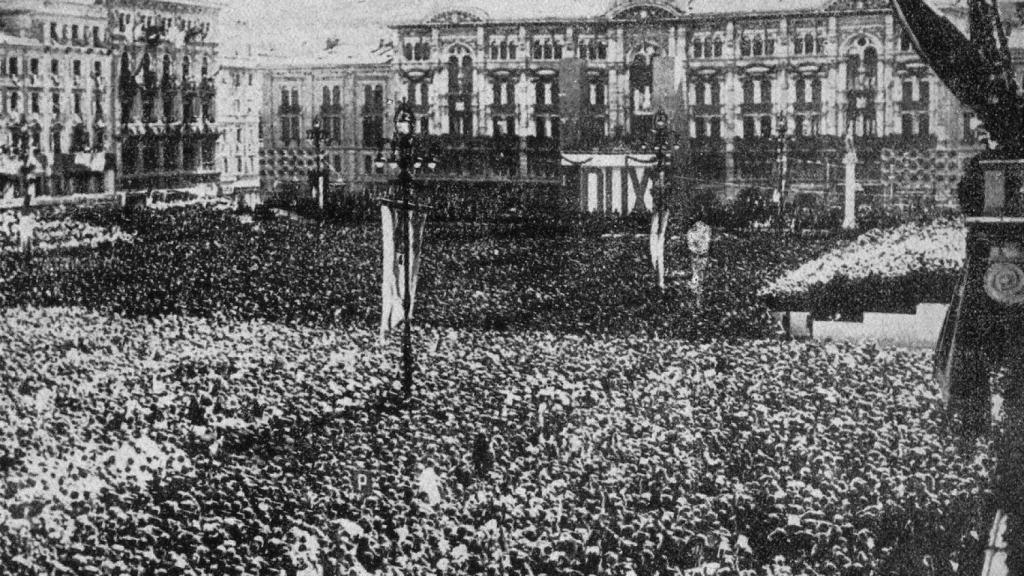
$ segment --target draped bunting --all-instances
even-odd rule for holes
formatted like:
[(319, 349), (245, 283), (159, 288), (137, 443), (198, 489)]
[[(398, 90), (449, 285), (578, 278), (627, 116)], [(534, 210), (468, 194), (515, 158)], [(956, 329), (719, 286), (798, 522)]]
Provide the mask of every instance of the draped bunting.
[[(382, 312), (379, 337), (384, 338), (387, 332), (401, 324), (404, 318), (404, 310), (406, 241), (411, 247), (411, 255), (410, 303), (409, 318), (413, 316), (418, 275), (421, 260), (422, 240), (426, 215), (425, 211), (382, 204), (381, 209), (383, 245)], [(400, 235), (405, 227), (406, 240), (402, 242)]]

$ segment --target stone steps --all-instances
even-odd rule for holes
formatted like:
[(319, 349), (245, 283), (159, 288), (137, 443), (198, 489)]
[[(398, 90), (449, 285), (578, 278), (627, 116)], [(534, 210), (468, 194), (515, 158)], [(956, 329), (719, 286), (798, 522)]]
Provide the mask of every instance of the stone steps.
[(778, 312), (774, 313), (776, 318), (789, 336), (799, 339), (827, 340), (849, 342), (858, 342), (873, 341), (883, 345), (916, 348), (932, 348), (937, 341), (948, 306), (944, 304), (925, 303), (917, 305), (915, 314), (882, 313), (866, 312), (862, 321), (856, 322), (812, 320), (807, 312), (796, 311)]

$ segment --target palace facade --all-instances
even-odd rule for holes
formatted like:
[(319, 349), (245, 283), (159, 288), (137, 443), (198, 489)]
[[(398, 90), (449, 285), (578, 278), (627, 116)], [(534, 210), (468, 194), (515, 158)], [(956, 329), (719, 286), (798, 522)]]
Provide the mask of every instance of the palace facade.
[(219, 57), (220, 63), (217, 80), (216, 108), (218, 112), (217, 122), (222, 132), (217, 144), (217, 166), (220, 171), (220, 182), (224, 190), (251, 190), (259, 188), (259, 156), (260, 152), (259, 123), (262, 101), (263, 70), (258, 61), (253, 43), (244, 29), (237, 27), (232, 33), (233, 39), (225, 37), (221, 44)]
[(179, 188), (214, 188), (220, 179), (216, 162), (217, 142), (221, 132), (217, 122), (217, 45), (218, 16), (224, 4), (221, 0), (98, 0), (107, 10), (115, 90), (114, 109), (118, 189), (135, 190)]
[(7, 202), (27, 192), (32, 196), (58, 194), (92, 193), (112, 189), (113, 182), (104, 177), (105, 172), (113, 170), (111, 135), (111, 71), (106, 10), (90, 1), (40, 2), (36, 0), (6, 0), (0, 8), (0, 193)]
[(266, 60), (262, 97), (263, 101), (260, 125), (262, 186), (266, 189), (291, 196), (312, 191), (309, 174), (317, 168), (316, 143), (311, 133), (315, 122), (321, 127), (319, 167), (327, 171), (331, 194), (342, 191), (361, 192), (387, 181), (387, 176), (372, 165), (376, 152), (390, 132), (390, 120), (394, 110), (392, 52), (389, 46), (355, 47), (337, 44), (312, 57)]
[[(780, 148), (785, 140), (788, 176), (794, 190), (830, 191), (842, 183), (841, 162), (846, 135), (851, 135), (859, 159), (858, 179), (869, 193), (917, 195), (948, 201), (964, 158), (978, 150), (970, 117), (919, 58), (884, 0), (795, 0), (788, 2), (740, 2), (736, 0), (635, 0), (551, 5), (513, 1), (426, 13), (422, 19), (393, 26), (395, 50), (391, 99), (409, 101), (418, 117), (417, 129), (449, 150), (439, 169), (451, 178), (565, 182), (564, 153), (637, 152), (650, 134), (655, 111), (665, 111), (676, 134), (689, 136), (686, 179), (694, 186), (731, 194), (746, 187), (774, 188)], [(967, 17), (950, 1), (949, 14), (961, 19)]]

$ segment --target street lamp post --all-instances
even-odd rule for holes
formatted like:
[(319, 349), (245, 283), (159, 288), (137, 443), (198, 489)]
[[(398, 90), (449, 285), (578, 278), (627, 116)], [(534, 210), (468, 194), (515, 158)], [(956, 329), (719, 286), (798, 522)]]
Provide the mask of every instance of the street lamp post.
[(324, 189), (326, 178), (323, 170), (322, 153), (322, 149), (321, 144), (326, 132), (322, 126), (320, 117), (316, 116), (313, 121), (312, 128), (307, 131), (307, 136), (313, 142), (315, 155), (316, 167), (313, 177), (317, 194), (317, 198), (318, 206), (321, 211), (324, 209), (324, 198), (325, 194)]
[(398, 104), (394, 119), (394, 138), (389, 141), (391, 150), (389, 156), (385, 159), (383, 146), (378, 152), (375, 162), (376, 168), (383, 169), (385, 163), (393, 169), (398, 168), (397, 187), (401, 198), (394, 205), (398, 210), (399, 217), (396, 235), (400, 229), (401, 245), (403, 252), (403, 276), (402, 393), (405, 399), (410, 398), (413, 390), (414, 360), (412, 346), (411, 323), (413, 259), (412, 232), (412, 212), (417, 206), (413, 204), (414, 171), (426, 167), (433, 170), (437, 163), (434, 159), (417, 151), (413, 133), (415, 115), (404, 101)]
[(776, 119), (776, 124), (778, 128), (778, 134), (776, 138), (777, 146), (777, 154), (776, 163), (778, 171), (777, 178), (776, 187), (773, 194), (774, 203), (777, 204), (777, 216), (781, 222), (783, 214), (783, 207), (787, 199), (788, 185), (788, 163), (789, 147), (788, 120), (785, 113), (779, 113)]

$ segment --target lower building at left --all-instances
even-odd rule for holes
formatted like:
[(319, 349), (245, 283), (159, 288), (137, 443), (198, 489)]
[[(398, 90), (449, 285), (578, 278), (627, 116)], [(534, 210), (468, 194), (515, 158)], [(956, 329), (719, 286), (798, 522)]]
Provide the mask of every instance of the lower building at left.
[(28, 196), (59, 196), (113, 191), (115, 170), (111, 134), (111, 63), (107, 37), (107, 10), (101, 5), (86, 1), (42, 2), (35, 0), (6, 0), (0, 7), (0, 196), (6, 203)]

